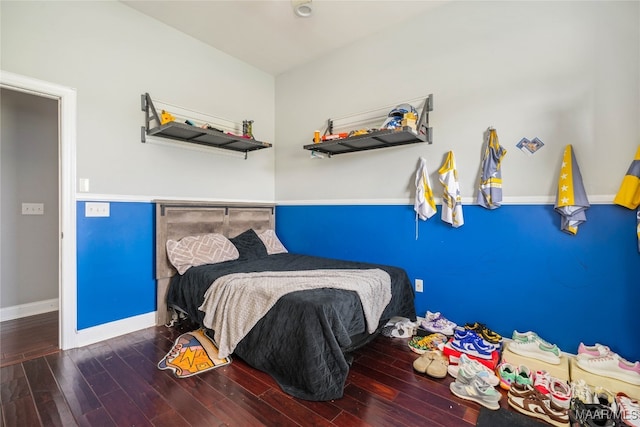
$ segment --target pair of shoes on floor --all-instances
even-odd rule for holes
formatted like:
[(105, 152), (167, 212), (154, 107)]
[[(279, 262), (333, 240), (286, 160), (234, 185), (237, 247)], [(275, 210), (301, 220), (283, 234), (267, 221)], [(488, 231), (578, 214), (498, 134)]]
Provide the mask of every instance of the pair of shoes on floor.
[(500, 344), (502, 340), (502, 336), (494, 331), (490, 329), (485, 325), (481, 323), (476, 322), (474, 323), (466, 323), (464, 326), (465, 329), (474, 331), (477, 333), (486, 341), (493, 344)]
[(414, 352), (418, 354), (423, 354), (429, 351), (441, 349), (441, 345), (443, 345), (447, 342), (448, 338), (444, 334), (438, 333), (433, 333), (426, 336), (415, 336), (409, 340), (408, 345), (410, 349)]
[(464, 352), (458, 359), (458, 364), (454, 365), (450, 364), (447, 369), (449, 374), (456, 380), (460, 374), (466, 377), (477, 377), (493, 387), (497, 386), (499, 383), (499, 379), (492, 370), (476, 360), (469, 358)]
[(594, 374), (616, 379), (635, 385), (640, 385), (640, 360), (633, 363), (621, 357), (606, 346), (597, 343), (593, 346), (587, 346), (582, 343), (580, 343), (576, 360), (578, 366), (584, 370)]
[(458, 370), (456, 380), (450, 384), (450, 391), (459, 398), (475, 402), (491, 410), (498, 410), (500, 407), (499, 403), (502, 396), (500, 392), (482, 378), (473, 372), (468, 372), (466, 365)]
[(485, 340), (475, 331), (462, 328), (456, 328), (454, 331), (454, 336), (450, 343), (451, 347), (456, 350), (483, 359), (491, 359), (493, 352), (498, 349), (498, 345), (490, 343)]
[(542, 420), (554, 426), (561, 427), (569, 427), (569, 411), (565, 408), (560, 408), (554, 405), (549, 397), (542, 394), (532, 386), (528, 385), (521, 389), (516, 387), (512, 387), (507, 394), (508, 404), (516, 411), (528, 416)]
[(624, 393), (620, 392), (615, 397), (620, 418), (621, 423), (626, 426), (633, 427), (640, 427), (640, 403), (636, 400), (631, 398)]
[(382, 329), (380, 333), (384, 336), (388, 337), (401, 338), (409, 338), (415, 335), (417, 328), (418, 324), (409, 320), (410, 319), (399, 317), (394, 317), (385, 324)]
[(560, 354), (560, 350), (555, 344), (551, 344), (541, 338), (534, 332), (530, 331), (522, 333), (514, 330), (512, 337), (513, 341), (509, 343), (508, 347), (511, 352), (524, 356), (532, 358), (556, 365), (561, 363)]
[(433, 312), (427, 311), (424, 319), (421, 323), (421, 327), (426, 330), (432, 333), (441, 333), (445, 335), (450, 336), (454, 334), (454, 330), (457, 326), (457, 324), (453, 322), (442, 316), (440, 312)]
[(533, 373), (533, 387), (542, 394), (550, 398), (553, 404), (560, 408), (569, 409), (572, 395), (571, 388), (567, 382), (551, 376), (546, 370), (539, 370)]
[(505, 390), (509, 390), (513, 387), (519, 387), (523, 389), (527, 386), (533, 386), (533, 377), (531, 371), (527, 366), (523, 365), (516, 366), (504, 360), (496, 369), (500, 387)]
[(448, 357), (443, 354), (440, 350), (433, 350), (424, 353), (413, 362), (413, 368), (418, 372), (423, 373), (434, 378), (444, 378), (447, 374), (447, 369), (449, 364)]

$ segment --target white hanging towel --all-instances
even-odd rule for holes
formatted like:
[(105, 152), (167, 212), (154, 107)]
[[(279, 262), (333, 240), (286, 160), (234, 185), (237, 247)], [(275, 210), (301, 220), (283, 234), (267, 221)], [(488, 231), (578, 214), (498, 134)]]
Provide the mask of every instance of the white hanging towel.
[(445, 222), (449, 223), (455, 228), (462, 226), (464, 223), (462, 208), (461, 198), (454, 155), (453, 151), (449, 151), (445, 161), (439, 170), (440, 180), (444, 188), (441, 219)]
[(426, 220), (431, 217), (437, 212), (432, 190), (431, 187), (429, 175), (426, 164), (426, 159), (420, 156), (419, 161), (419, 165), (415, 177), (416, 194), (415, 195), (414, 209), (416, 213), (416, 241), (418, 238), (418, 219), (422, 220)]
[(506, 154), (506, 150), (499, 143), (497, 133), (495, 129), (489, 128), (489, 137), (483, 154), (482, 163), (482, 168), (479, 188), (477, 196), (477, 203), (482, 206), (488, 209), (495, 209), (501, 207), (502, 197), (501, 161)]
[(561, 230), (573, 235), (577, 234), (578, 226), (586, 221), (586, 210), (590, 207), (584, 187), (579, 167), (572, 149), (572, 145), (568, 144), (564, 151), (562, 165), (558, 181), (558, 187), (555, 206), (554, 208), (561, 216)]

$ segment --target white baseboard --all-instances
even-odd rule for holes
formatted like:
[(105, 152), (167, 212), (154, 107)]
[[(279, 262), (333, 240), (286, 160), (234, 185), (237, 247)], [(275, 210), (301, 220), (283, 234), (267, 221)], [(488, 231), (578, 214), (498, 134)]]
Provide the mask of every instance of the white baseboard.
[(155, 326), (156, 322), (156, 311), (108, 323), (77, 331), (75, 341), (75, 347), (82, 347), (143, 329), (149, 327)]
[(2, 308), (0, 308), (0, 321), (12, 320), (25, 317), (59, 310), (59, 298), (51, 299)]

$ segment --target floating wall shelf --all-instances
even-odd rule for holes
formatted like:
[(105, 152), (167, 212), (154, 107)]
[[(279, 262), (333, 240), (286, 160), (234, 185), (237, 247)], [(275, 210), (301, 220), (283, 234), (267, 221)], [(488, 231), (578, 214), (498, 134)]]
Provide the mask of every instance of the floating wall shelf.
[[(432, 144), (432, 129), (429, 125), (428, 115), (433, 109), (433, 96), (431, 93), (425, 100), (422, 112), (417, 123), (417, 127), (418, 131), (414, 131), (411, 127), (403, 127), (395, 129), (386, 129), (375, 131), (365, 134), (322, 142), (305, 145), (302, 148), (315, 152), (324, 153), (331, 157), (332, 155), (377, 149), (425, 142)], [(333, 123), (331, 119), (328, 122), (328, 133), (332, 133)]]
[[(184, 123), (173, 121), (162, 124), (159, 116), (151, 99), (148, 93), (142, 95), (142, 109), (145, 113), (145, 126), (142, 127), (141, 141), (146, 143), (146, 136), (156, 136), (191, 143), (222, 149), (245, 153), (245, 159), (248, 152), (272, 147), (270, 143), (263, 142), (237, 135), (232, 135), (218, 130), (212, 129), (202, 128)], [(151, 127), (151, 122), (155, 122), (155, 127)]]

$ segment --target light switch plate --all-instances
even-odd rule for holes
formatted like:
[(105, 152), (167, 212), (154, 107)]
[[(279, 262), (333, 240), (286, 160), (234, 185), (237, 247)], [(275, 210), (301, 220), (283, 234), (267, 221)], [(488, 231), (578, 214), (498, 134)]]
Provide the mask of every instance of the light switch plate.
[(85, 202), (85, 217), (110, 217), (110, 202)]
[(22, 203), (22, 215), (43, 215), (44, 213), (44, 204), (42, 203)]

